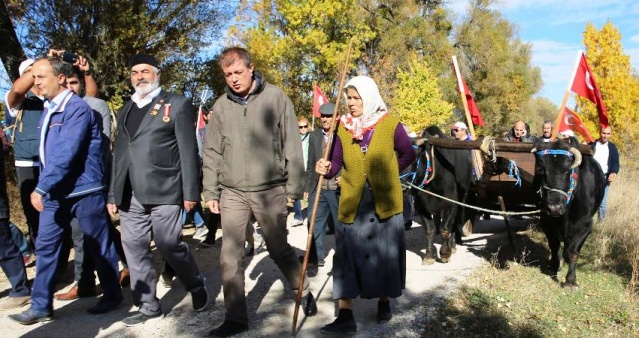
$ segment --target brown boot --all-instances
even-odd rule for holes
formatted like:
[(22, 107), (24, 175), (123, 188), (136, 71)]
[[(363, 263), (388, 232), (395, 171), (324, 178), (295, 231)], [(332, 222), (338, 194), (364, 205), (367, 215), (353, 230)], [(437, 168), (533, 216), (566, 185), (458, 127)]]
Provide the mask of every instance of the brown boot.
[(58, 300), (65, 301), (74, 300), (81, 297), (93, 297), (99, 294), (96, 287), (90, 288), (79, 288), (77, 284), (67, 291), (68, 292), (62, 293), (54, 294), (54, 298)]
[(119, 282), (121, 287), (125, 287), (129, 285), (130, 283), (130, 274), (128, 268), (125, 268), (120, 271), (120, 273)]

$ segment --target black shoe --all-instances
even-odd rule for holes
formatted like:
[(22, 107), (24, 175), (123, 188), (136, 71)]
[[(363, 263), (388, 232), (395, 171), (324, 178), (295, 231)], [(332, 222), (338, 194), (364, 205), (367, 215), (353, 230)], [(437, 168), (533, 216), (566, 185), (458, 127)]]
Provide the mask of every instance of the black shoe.
[(210, 337), (229, 337), (249, 330), (248, 324), (243, 324), (229, 320), (225, 320), (222, 325), (210, 331), (209, 334)]
[(204, 240), (200, 242), (200, 245), (203, 247), (211, 247), (215, 246), (216, 241), (214, 236), (207, 236)]
[(110, 299), (103, 297), (100, 300), (97, 305), (91, 308), (87, 309), (88, 314), (101, 314), (109, 312), (117, 308), (123, 299), (122, 295), (121, 295), (115, 299)]
[(161, 312), (155, 315), (147, 315), (143, 313), (139, 312), (137, 312), (137, 313), (133, 315), (122, 320), (122, 322), (125, 326), (130, 327), (139, 325), (151, 320), (163, 318), (164, 315)]
[(377, 322), (380, 323), (385, 323), (389, 322), (392, 318), (392, 315), (390, 307), (390, 302), (388, 301), (379, 301), (378, 303)]
[(193, 308), (196, 312), (200, 312), (205, 310), (208, 306), (209, 302), (209, 296), (205, 285), (203, 285), (198, 291), (191, 293), (192, 299), (192, 304)]
[(320, 259), (317, 263), (317, 266), (321, 267), (325, 266), (325, 261), (324, 259)]
[(311, 292), (309, 292), (307, 296), (302, 299), (301, 304), (303, 311), (304, 309), (304, 314), (308, 317), (314, 316), (317, 314), (318, 310), (315, 298)]
[(320, 333), (327, 335), (355, 335), (357, 332), (357, 325), (354, 318), (352, 314), (352, 310), (344, 309), (340, 309), (339, 314), (335, 321), (321, 328)]
[(410, 230), (412, 226), (412, 221), (408, 221), (410, 222), (405, 222), (404, 225), (405, 230)]
[(9, 315), (8, 317), (13, 320), (21, 324), (26, 325), (30, 325), (38, 322), (42, 322), (51, 321), (53, 318), (52, 314), (35, 310), (33, 308), (29, 308), (29, 309), (23, 312), (15, 314)]

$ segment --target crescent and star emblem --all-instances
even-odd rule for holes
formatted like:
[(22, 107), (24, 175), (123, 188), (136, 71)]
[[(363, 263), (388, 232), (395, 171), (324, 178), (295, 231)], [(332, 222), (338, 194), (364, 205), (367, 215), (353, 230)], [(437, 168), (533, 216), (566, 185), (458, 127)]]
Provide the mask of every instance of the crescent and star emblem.
[(594, 86), (592, 84), (591, 79), (591, 75), (589, 71), (586, 71), (585, 75), (585, 79), (586, 85), (591, 91), (594, 91)]

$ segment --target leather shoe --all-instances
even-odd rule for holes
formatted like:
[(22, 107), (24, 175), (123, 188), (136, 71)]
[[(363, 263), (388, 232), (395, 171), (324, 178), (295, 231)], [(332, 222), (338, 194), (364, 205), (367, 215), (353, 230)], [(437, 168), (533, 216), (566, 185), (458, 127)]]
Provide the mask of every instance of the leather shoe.
[(54, 295), (54, 298), (58, 300), (65, 301), (73, 300), (77, 299), (81, 297), (95, 297), (98, 293), (96, 287), (84, 288), (79, 288), (77, 284), (70, 289), (64, 293), (58, 293)]
[(228, 320), (225, 320), (222, 325), (210, 331), (209, 336), (212, 337), (228, 337), (244, 332), (248, 331), (249, 329), (248, 325)]
[(26, 325), (30, 325), (38, 322), (42, 322), (51, 321), (53, 318), (52, 314), (46, 312), (34, 310), (33, 308), (29, 308), (29, 309), (23, 312), (15, 314), (9, 315), (9, 318), (21, 324)]
[(130, 273), (128, 268), (124, 268), (120, 271), (119, 276), (119, 283), (121, 287), (126, 287), (130, 285)]
[(340, 309), (338, 316), (335, 321), (322, 327), (320, 331), (322, 334), (329, 335), (355, 335), (357, 332), (357, 325), (353, 316), (352, 310), (344, 309)]
[(317, 314), (318, 310), (315, 298), (311, 292), (309, 292), (307, 296), (302, 299), (301, 305), (304, 311), (304, 313), (308, 318)]
[(101, 314), (109, 312), (117, 308), (123, 299), (122, 295), (121, 295), (115, 299), (110, 299), (103, 297), (97, 304), (97, 305), (91, 308), (87, 309), (88, 314)]

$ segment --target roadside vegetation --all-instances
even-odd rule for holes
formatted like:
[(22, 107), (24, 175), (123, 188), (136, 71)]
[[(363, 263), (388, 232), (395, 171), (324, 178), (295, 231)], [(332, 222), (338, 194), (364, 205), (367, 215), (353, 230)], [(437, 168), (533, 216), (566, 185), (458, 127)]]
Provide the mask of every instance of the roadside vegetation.
[[(506, 235), (496, 235), (487, 242), (486, 259), (490, 261), (490, 266), (477, 271), (468, 282), (449, 296), (446, 303), (430, 321), (424, 332), (423, 337), (447, 336), (452, 337), (633, 337), (639, 336), (639, 215), (636, 211), (639, 207), (639, 186), (637, 170), (625, 167), (617, 182), (611, 187), (608, 204), (608, 214), (605, 220), (595, 224), (593, 231), (585, 243), (577, 269), (577, 276), (580, 289), (575, 292), (564, 291), (557, 282), (545, 273), (549, 251), (544, 234), (536, 228), (537, 220), (531, 219), (527, 230), (518, 232), (515, 236), (515, 249), (510, 248)], [(559, 282), (563, 280), (568, 269), (564, 265), (558, 275)]]

